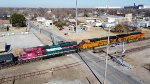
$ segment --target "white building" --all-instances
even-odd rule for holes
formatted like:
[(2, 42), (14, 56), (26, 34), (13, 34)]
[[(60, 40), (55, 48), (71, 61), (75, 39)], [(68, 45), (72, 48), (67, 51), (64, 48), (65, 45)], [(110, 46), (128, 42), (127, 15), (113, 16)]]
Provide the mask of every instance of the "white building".
[(74, 19), (69, 19), (69, 22), (76, 22), (76, 20)]
[(144, 24), (144, 27), (150, 27), (150, 21), (145, 21), (141, 23)]
[(118, 24), (114, 22), (110, 23), (106, 22), (107, 23), (103, 23), (102, 26), (102, 27), (106, 28), (110, 27), (114, 27)]
[(87, 18), (86, 21), (88, 23), (92, 23), (96, 22), (96, 18)]
[(53, 21), (51, 20), (44, 20), (43, 23), (45, 26), (49, 27), (49, 26), (53, 25)]
[(38, 17), (36, 18), (37, 22), (44, 22), (46, 19), (43, 17)]
[(112, 15), (101, 15), (100, 17), (103, 21), (111, 23), (112, 22), (120, 22), (129, 21), (129, 19), (128, 21), (129, 17), (125, 17)]
[(95, 22), (94, 26), (97, 27), (103, 26), (102, 25), (102, 23), (100, 22)]
[(138, 27), (150, 27), (150, 21), (140, 21), (138, 22), (134, 22), (128, 23), (129, 26)]
[(142, 22), (138, 22), (138, 25), (137, 23), (138, 27), (150, 27), (150, 21), (140, 21)]

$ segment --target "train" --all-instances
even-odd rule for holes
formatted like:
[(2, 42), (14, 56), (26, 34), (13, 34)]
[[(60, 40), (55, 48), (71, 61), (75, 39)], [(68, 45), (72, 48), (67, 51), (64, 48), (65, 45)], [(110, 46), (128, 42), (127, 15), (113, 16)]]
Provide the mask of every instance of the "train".
[[(119, 43), (125, 41), (123, 42), (129, 43), (130, 42), (139, 40), (144, 38), (145, 36), (146, 35), (142, 32), (132, 32), (134, 33), (126, 34), (121, 34), (114, 36), (109, 36), (110, 42), (110, 44), (114, 44)], [(95, 38), (82, 40), (81, 44), (80, 42), (79, 45), (79, 49), (82, 50), (90, 49), (95, 47), (107, 45), (108, 43), (108, 37), (103, 37), (101, 38)]]
[[(51, 45), (39, 46), (25, 49), (19, 53), (19, 56), (15, 56), (12, 54), (10, 54), (0, 55), (0, 65), (11, 64), (16, 63), (14, 64), (24, 61), (32, 60), (37, 58), (41, 58), (54, 57), (58, 55), (63, 55), (68, 53), (79, 52), (83, 52), (81, 51), (86, 50), (101, 46), (104, 46), (108, 44), (108, 37), (101, 37), (103, 38), (99, 38), (85, 39), (83, 40), (79, 43), (75, 42), (77, 41), (65, 42), (60, 42), (56, 45)], [(145, 34), (142, 32), (131, 32), (133, 33), (125, 34), (120, 34), (113, 36), (109, 36), (110, 42), (110, 44), (114, 44), (118, 43), (123, 42), (123, 41), (128, 43), (131, 42), (140, 40), (144, 38), (145, 38)]]

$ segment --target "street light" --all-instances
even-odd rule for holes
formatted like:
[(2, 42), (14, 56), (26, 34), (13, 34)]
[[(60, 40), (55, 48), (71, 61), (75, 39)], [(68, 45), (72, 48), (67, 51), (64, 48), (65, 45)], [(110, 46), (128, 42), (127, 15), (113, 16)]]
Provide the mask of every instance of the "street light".
[(107, 50), (107, 54), (105, 60), (106, 60), (105, 67), (105, 75), (104, 80), (104, 84), (106, 84), (106, 80), (107, 70), (108, 62), (107, 64), (108, 60), (109, 50), (110, 38), (109, 40), (110, 32), (110, 26), (109, 28), (108, 35), (108, 39)]
[[(107, 78), (106, 80), (107, 72), (108, 62), (107, 64), (108, 60), (109, 50), (110, 39), (109, 38), (110, 30), (110, 26), (107, 28), (109, 28), (108, 35), (108, 39), (107, 50), (107, 54), (105, 60), (106, 60), (105, 67), (105, 73), (104, 80), (104, 84), (106, 84)], [(107, 14), (108, 12), (108, 4), (107, 6)], [(108, 2), (108, 1), (107, 0), (107, 2)]]

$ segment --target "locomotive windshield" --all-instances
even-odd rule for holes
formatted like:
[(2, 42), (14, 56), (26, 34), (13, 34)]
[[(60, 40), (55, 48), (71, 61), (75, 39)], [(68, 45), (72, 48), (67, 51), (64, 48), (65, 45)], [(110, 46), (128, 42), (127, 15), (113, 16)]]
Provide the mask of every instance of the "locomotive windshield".
[(22, 58), (26, 58), (26, 54), (22, 54)]

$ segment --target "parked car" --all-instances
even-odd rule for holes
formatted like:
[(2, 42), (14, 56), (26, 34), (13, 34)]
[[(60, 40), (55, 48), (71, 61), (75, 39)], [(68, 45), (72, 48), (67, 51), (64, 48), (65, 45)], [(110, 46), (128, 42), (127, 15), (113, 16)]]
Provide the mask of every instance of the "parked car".
[(65, 28), (63, 27), (59, 27), (59, 30), (63, 30)]

